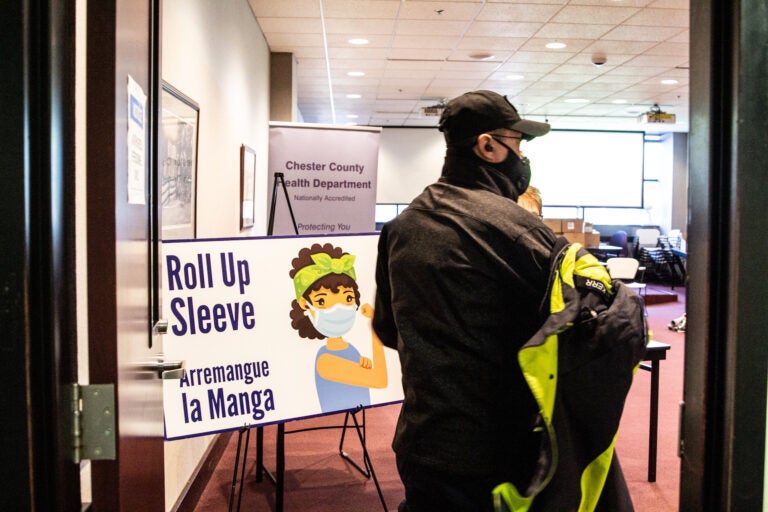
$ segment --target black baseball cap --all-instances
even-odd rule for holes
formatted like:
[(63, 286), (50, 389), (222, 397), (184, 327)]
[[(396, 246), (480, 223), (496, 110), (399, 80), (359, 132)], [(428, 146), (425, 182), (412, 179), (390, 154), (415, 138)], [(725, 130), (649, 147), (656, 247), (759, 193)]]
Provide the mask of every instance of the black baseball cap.
[(474, 142), (472, 138), (480, 134), (501, 128), (505, 128), (520, 132), (525, 140), (530, 140), (536, 137), (545, 135), (550, 129), (550, 124), (535, 121), (522, 119), (515, 108), (506, 97), (490, 90), (468, 92), (449, 101), (442, 113), (438, 127), (443, 133), (448, 144), (463, 144)]

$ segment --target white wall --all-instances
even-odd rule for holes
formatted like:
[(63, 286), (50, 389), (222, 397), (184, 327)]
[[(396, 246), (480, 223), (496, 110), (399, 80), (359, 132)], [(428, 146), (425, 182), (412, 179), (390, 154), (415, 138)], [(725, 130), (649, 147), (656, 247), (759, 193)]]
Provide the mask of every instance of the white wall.
[[(442, 134), (435, 128), (386, 128), (382, 130), (379, 164), (377, 203), (408, 203), (428, 185), (439, 178), (445, 154), (445, 144)], [(584, 213), (585, 220), (597, 224), (652, 224), (662, 226), (665, 231), (671, 228), (678, 228), (685, 231), (685, 226), (672, 226), (673, 208), (673, 178), (676, 159), (673, 137), (670, 133), (663, 141), (645, 144), (645, 164), (646, 177), (659, 180), (646, 185), (646, 209), (622, 209), (587, 209)], [(575, 208), (544, 208), (544, 215), (552, 217), (576, 217), (582, 214)], [(687, 209), (687, 202), (678, 197), (678, 208)]]
[[(162, 78), (200, 105), (199, 126), (197, 198), (197, 238), (238, 236), (240, 215), (239, 194), (240, 167), (239, 158), (240, 144), (246, 144), (257, 152), (257, 170), (256, 197), (266, 197), (269, 102), (269, 49), (246, 0), (215, 2), (203, 0), (163, 0)], [(257, 208), (254, 230), (247, 235), (260, 235), (266, 232), (266, 212)]]
[(427, 186), (439, 178), (444, 160), (445, 146), (443, 135), (435, 128), (428, 129), (420, 128), (383, 128), (380, 140), (377, 189), (377, 203), (408, 203)]
[[(254, 228), (249, 232), (239, 233), (240, 145), (245, 143), (257, 152), (257, 168), (256, 197), (266, 197), (269, 100), (269, 49), (246, 0), (215, 2), (204, 0), (163, 0), (162, 78), (197, 103), (200, 109), (199, 127), (197, 186), (197, 238), (266, 234), (266, 208), (257, 208)], [(166, 510), (171, 510), (187, 485), (214, 437), (208, 436), (165, 443), (165, 468)]]

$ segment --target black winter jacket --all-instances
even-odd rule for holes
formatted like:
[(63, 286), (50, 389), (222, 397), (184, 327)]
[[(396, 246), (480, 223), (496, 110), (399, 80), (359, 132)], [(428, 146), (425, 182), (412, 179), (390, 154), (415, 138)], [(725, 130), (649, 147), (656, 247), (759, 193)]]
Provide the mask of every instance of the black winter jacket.
[(404, 400), (392, 446), (400, 458), (455, 474), (488, 475), (521, 484), (529, 480), (538, 450), (538, 440), (532, 432), (538, 408), (523, 378), (517, 362), (517, 351), (538, 330), (544, 319), (539, 307), (547, 287), (550, 256), (556, 237), (539, 219), (516, 204), (517, 192), (511, 180), (473, 155), (458, 155), (448, 151), (440, 180), (426, 188), (403, 213), (384, 226), (380, 239), (376, 274), (377, 292), (373, 327), (385, 345), (400, 351)]

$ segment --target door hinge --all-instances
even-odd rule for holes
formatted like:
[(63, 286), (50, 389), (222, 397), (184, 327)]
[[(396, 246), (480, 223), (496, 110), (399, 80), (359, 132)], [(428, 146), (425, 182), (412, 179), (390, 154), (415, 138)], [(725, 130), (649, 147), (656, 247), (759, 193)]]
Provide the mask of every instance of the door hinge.
[(85, 459), (96, 460), (111, 459), (116, 459), (115, 417), (115, 401), (114, 384), (79, 385), (75, 383), (71, 385), (72, 395), (72, 435), (73, 461), (78, 463)]

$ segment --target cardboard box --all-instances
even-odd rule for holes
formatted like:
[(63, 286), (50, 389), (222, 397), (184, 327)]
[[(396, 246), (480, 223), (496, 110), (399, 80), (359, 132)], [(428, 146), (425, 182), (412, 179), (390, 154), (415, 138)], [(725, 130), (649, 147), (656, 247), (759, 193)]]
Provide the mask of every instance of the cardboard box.
[(544, 218), (543, 221), (550, 229), (556, 233), (562, 233), (562, 228), (561, 219), (557, 218)]
[(583, 245), (586, 247), (598, 247), (600, 243), (600, 233), (584, 233), (584, 237), (585, 241)]
[(562, 219), (561, 221), (563, 233), (583, 233), (583, 219)]
[(583, 247), (585, 244), (585, 233), (580, 233), (566, 232), (562, 235), (571, 243), (580, 243)]

